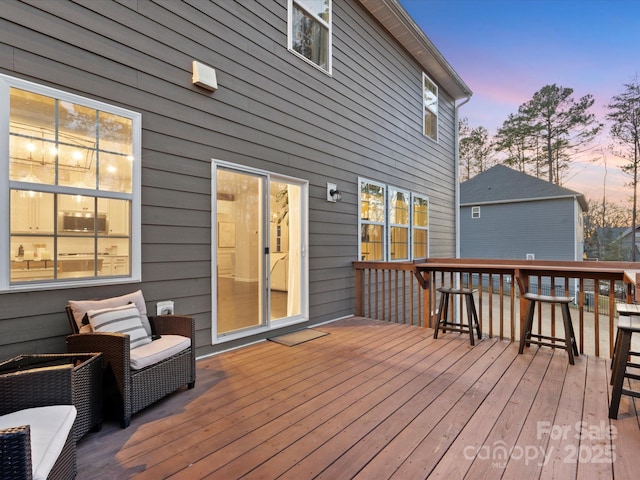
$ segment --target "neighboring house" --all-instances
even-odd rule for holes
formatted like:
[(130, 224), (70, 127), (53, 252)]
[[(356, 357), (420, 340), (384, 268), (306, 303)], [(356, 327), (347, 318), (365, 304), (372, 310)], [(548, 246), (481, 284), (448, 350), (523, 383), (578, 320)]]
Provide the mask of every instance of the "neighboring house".
[[(628, 235), (631, 229), (622, 227), (597, 227), (590, 236), (585, 237), (585, 259), (599, 261), (628, 261), (631, 257), (631, 245)], [(588, 229), (588, 225), (585, 225), (585, 229)]]
[(628, 227), (618, 234), (618, 235), (611, 243), (609, 247), (610, 253), (618, 258), (612, 258), (608, 260), (633, 261), (632, 244), (635, 245), (636, 254), (635, 261), (640, 261), (640, 226), (636, 226), (634, 239), (631, 238), (632, 231), (632, 227)]
[(460, 258), (473, 258), (559, 260), (578, 261), (583, 259), (584, 243), (583, 214), (587, 209), (587, 202), (582, 194), (517, 171), (502, 165), (497, 165), (460, 184)]
[(173, 300), (176, 312), (195, 316), (198, 357), (296, 329), (354, 314), (355, 303), (353, 260), (402, 260), (455, 254), (455, 214), (457, 109), (472, 92), (396, 0), (213, 0), (156, 2), (131, 0), (77, 2), (3, 2), (0, 12), (1, 197), (0, 222), (0, 360), (21, 353), (64, 351), (69, 327), (63, 310), (69, 299), (103, 298), (142, 289), (152, 314), (158, 301)]

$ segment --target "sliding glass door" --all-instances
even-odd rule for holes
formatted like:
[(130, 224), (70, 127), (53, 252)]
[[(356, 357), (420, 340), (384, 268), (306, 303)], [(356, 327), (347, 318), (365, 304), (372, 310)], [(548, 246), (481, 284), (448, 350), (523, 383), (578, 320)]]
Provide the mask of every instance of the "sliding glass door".
[(307, 234), (306, 209), (307, 183), (226, 164), (214, 165), (215, 190), (214, 215), (214, 299), (214, 342), (239, 337), (293, 323), (307, 319), (307, 261), (306, 256)]

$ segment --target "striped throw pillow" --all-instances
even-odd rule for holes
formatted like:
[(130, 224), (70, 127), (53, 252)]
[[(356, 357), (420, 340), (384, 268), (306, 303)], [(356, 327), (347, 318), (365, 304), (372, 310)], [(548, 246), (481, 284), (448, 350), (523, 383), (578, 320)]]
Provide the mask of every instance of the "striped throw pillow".
[(130, 345), (132, 349), (150, 343), (151, 339), (142, 325), (141, 316), (139, 311), (135, 304), (131, 304), (118, 307), (93, 310), (89, 310), (87, 314), (91, 326), (94, 332), (107, 332), (128, 334), (130, 337)]

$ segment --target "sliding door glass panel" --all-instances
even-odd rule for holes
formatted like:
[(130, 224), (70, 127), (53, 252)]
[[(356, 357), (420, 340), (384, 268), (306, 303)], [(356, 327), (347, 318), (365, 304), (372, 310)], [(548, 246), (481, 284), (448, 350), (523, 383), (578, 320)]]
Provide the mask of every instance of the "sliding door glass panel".
[(216, 205), (217, 233), (217, 256), (216, 261), (217, 279), (217, 334), (222, 335), (263, 326), (267, 322), (263, 313), (265, 288), (263, 266), (265, 257), (264, 252), (263, 203), (262, 199), (265, 177), (252, 174), (219, 168), (216, 177), (217, 200)]
[(272, 320), (295, 316), (302, 313), (301, 299), (302, 271), (303, 260), (302, 251), (302, 189), (300, 185), (293, 184), (280, 181), (270, 181), (270, 257), (269, 268), (270, 290), (270, 319)]

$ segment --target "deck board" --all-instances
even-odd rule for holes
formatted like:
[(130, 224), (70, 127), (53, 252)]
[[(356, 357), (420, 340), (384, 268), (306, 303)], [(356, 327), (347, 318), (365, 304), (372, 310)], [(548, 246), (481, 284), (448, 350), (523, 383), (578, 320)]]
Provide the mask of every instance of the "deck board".
[[(518, 356), (516, 343), (485, 338), (471, 348), (467, 336), (451, 333), (432, 339), (433, 330), (353, 317), (320, 327), (330, 334), (292, 348), (265, 341), (198, 361), (196, 389), (179, 391), (134, 415), (130, 427), (122, 430), (116, 422), (105, 422), (102, 431), (90, 433), (78, 443), (78, 480), (119, 478), (154, 479), (333, 479), (506, 478), (636, 478), (640, 463), (640, 429), (634, 401), (623, 396), (618, 420), (608, 421), (609, 361), (582, 355), (569, 367), (565, 350), (533, 347)], [(614, 464), (594, 461), (593, 455), (606, 446), (617, 455)], [(591, 439), (575, 430), (579, 422), (592, 429)], [(603, 427), (615, 429), (611, 439), (604, 439), (600, 431)], [(500, 458), (501, 448), (512, 452), (511, 457)], [(556, 435), (564, 425), (568, 433)], [(532, 459), (517, 455), (528, 451)]]

